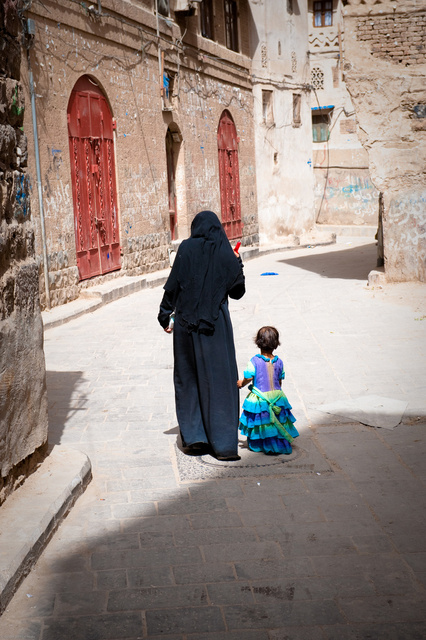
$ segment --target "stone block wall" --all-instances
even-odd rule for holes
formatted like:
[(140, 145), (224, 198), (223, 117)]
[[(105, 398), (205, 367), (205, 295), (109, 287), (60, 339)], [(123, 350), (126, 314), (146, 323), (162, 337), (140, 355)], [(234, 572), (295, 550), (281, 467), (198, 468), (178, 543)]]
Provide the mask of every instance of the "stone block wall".
[(27, 160), (27, 145), (23, 127), (25, 105), (23, 88), (20, 82), (20, 22), (18, 16), (19, 0), (8, 0), (0, 5), (0, 21), (4, 26), (0, 39), (0, 261), (0, 504), (16, 488), (44, 457), (47, 443), (47, 403), (45, 379), (45, 365), (43, 349), (43, 329), (39, 303), (38, 272), (34, 248), (34, 232), (31, 220), (30, 188), (26, 170)]
[[(240, 194), (244, 245), (258, 242), (257, 208), (255, 178), (253, 108), (248, 51), (248, 31), (249, 11), (246, 0), (239, 2), (240, 50), (237, 54), (224, 46), (224, 4), (222, 0), (215, 1), (215, 41), (200, 37), (199, 16), (174, 16), (172, 1), (170, 19), (158, 19), (159, 39), (153, 1), (103, 0), (101, 16), (95, 5), (46, 0), (43, 4), (33, 2), (26, 16), (35, 21), (35, 32), (31, 52), (31, 63), (37, 90), (37, 109), (51, 304), (55, 306), (72, 300), (94, 280), (79, 280), (77, 261), (67, 114), (68, 103), (73, 86), (85, 74), (101, 89), (107, 100), (115, 123), (115, 157), (121, 260), (121, 269), (100, 277), (106, 279), (155, 271), (169, 266), (168, 250), (171, 245), (166, 152), (165, 140), (168, 127), (181, 136), (176, 181), (178, 188), (177, 240), (188, 237), (192, 217), (205, 207), (221, 214), (218, 164), (217, 131), (222, 112), (228, 108), (234, 120), (239, 138)], [(159, 71), (159, 47), (163, 54), (164, 70), (176, 76), (170, 108), (164, 109), (161, 101)], [(38, 257), (42, 307), (45, 302), (42, 266)], [(41, 257), (41, 236), (36, 225), (36, 254)], [(27, 95), (28, 83), (26, 65), (22, 66), (23, 81)], [(25, 113), (25, 126), (31, 128), (31, 112)], [(38, 202), (33, 202), (33, 213), (38, 223)], [(29, 157), (34, 158), (33, 141), (29, 139)]]
[(371, 178), (376, 189), (383, 194), (383, 238), (385, 271), (388, 281), (426, 280), (426, 61), (425, 53), (426, 17), (424, 3), (416, 0), (369, 0), (368, 4), (360, 4), (359, 0), (348, 0), (344, 16), (345, 79), (355, 107), (358, 133), (364, 147), (368, 152)]
[(426, 11), (416, 13), (414, 20), (412, 15), (394, 14), (382, 16), (360, 17), (357, 22), (357, 39), (361, 42), (365, 42), (369, 45), (372, 57), (384, 59), (407, 66), (414, 64), (424, 64), (426, 60)]

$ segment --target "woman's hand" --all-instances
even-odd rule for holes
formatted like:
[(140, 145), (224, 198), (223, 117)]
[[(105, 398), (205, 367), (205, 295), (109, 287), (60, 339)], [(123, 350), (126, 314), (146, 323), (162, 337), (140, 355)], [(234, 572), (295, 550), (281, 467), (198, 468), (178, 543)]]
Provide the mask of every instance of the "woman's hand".
[(243, 380), (241, 379), (242, 380), (237, 380), (237, 386), (240, 390), (243, 386)]
[(166, 333), (171, 334), (173, 330), (171, 330), (173, 329), (167, 326), (168, 327), (164, 328), (164, 330)]

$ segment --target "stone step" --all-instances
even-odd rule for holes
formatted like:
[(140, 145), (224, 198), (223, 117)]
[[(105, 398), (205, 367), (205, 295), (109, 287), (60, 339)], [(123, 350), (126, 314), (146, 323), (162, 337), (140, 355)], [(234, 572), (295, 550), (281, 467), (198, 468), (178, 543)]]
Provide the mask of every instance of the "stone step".
[(0, 511), (0, 615), (5, 609), (23, 578), (28, 574), (59, 525), (71, 508), (76, 500), (84, 491), (91, 478), (91, 462), (83, 452), (66, 447), (55, 446), (40, 466), (3, 504)]
[(316, 227), (317, 229), (327, 233), (336, 234), (336, 236), (355, 237), (368, 237), (374, 239), (377, 232), (377, 226), (369, 225), (327, 225), (317, 224)]

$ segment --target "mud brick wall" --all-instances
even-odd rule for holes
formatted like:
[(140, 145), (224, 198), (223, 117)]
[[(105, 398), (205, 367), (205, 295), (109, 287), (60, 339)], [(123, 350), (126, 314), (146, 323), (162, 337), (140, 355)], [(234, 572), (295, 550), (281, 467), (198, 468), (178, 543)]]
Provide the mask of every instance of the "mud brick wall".
[(426, 12), (409, 15), (363, 17), (359, 18), (357, 26), (357, 40), (368, 43), (371, 47), (371, 55), (406, 66), (414, 64), (421, 64), (426, 62)]
[(47, 406), (43, 344), (43, 332), (38, 293), (38, 268), (35, 260), (34, 235), (31, 219), (30, 190), (26, 172), (27, 158), (27, 142), (23, 129), (24, 105), (23, 92), (20, 80), (20, 21), (18, 17), (19, 0), (7, 0), (0, 4), (0, 24), (4, 25), (0, 37), (0, 398), (0, 504), (25, 478), (44, 456), (47, 438)]

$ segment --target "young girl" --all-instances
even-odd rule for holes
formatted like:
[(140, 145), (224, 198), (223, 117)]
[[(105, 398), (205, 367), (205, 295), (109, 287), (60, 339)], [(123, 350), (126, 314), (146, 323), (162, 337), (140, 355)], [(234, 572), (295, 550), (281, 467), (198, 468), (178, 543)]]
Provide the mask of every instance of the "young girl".
[(299, 434), (293, 423), (295, 419), (291, 412), (291, 406), (281, 388), (282, 381), (285, 377), (282, 360), (272, 354), (279, 345), (279, 333), (274, 327), (267, 326), (260, 328), (254, 342), (260, 348), (260, 354), (255, 355), (250, 361), (244, 371), (244, 378), (236, 383), (240, 389), (251, 382), (250, 392), (244, 401), (239, 428), (242, 434), (246, 436), (249, 449), (255, 452), (263, 452), (267, 454), (290, 454), (292, 450), (291, 443)]

